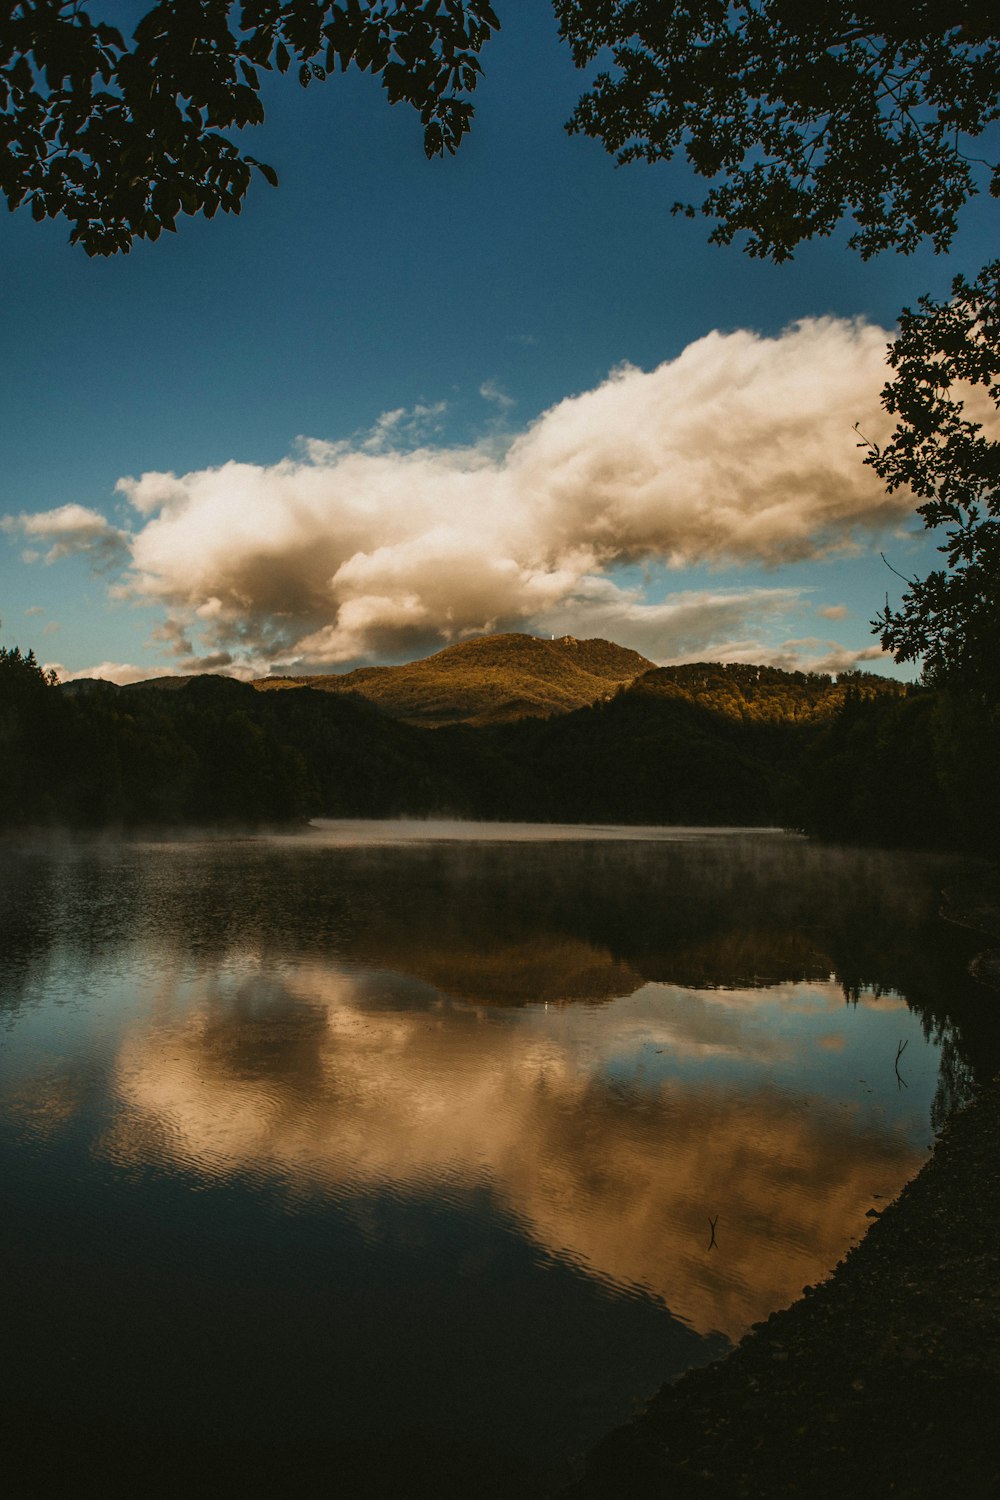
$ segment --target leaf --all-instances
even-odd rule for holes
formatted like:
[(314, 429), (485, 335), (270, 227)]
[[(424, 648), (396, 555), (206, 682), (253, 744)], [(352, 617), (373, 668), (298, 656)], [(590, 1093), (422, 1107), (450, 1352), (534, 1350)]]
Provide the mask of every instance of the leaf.
[(279, 184), (279, 180), (277, 172), (273, 167), (266, 163), (260, 161), (254, 157), (248, 155), (244, 158), (250, 165), (256, 168), (271, 186), (277, 188)]

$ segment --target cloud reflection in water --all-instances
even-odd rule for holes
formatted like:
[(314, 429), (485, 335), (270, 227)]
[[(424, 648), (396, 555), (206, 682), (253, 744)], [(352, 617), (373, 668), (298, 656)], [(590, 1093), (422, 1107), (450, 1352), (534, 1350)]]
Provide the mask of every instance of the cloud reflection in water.
[[(546, 1255), (574, 1262), (615, 1288), (649, 1291), (703, 1332), (719, 1329), (734, 1338), (829, 1269), (861, 1228), (873, 1193), (894, 1194), (920, 1163), (924, 1148), (860, 1093), (840, 1098), (792, 1077), (796, 1053), (853, 1068), (859, 1015), (845, 1010), (841, 988), (833, 982), (705, 992), (651, 983), (612, 1003), (554, 1004), (501, 1009), (454, 999), (422, 980), (390, 971), (318, 963), (220, 968), (191, 984), (164, 973), (154, 1014), (125, 1033), (114, 1071), (119, 1110), (100, 1147), (118, 1163), (194, 1171), (215, 1180), (246, 1176), (276, 1179), (292, 1197), (329, 1195), (350, 1212), (374, 1192), (426, 1198), (487, 1186)], [(569, 967), (604, 999), (626, 976), (595, 986), (595, 967), (574, 951)], [(909, 1015), (892, 1014), (892, 1032), (917, 1026)], [(718, 1215), (718, 1248), (709, 1252), (709, 1218)]]

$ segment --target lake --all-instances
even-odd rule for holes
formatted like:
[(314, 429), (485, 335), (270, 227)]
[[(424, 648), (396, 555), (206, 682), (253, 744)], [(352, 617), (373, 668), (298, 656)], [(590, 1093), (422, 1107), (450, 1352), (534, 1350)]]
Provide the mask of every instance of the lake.
[(936, 1122), (963, 1096), (969, 1068), (947, 1006), (960, 969), (948, 931), (935, 921), (944, 863), (920, 855), (824, 848), (776, 831), (569, 828), (318, 822), (300, 834), (8, 846), (0, 856), (0, 1165), (9, 1441), (52, 1479), (100, 1473), (107, 1493), (311, 1493), (320, 1482), (357, 1494), (542, 1495), (569, 1476), (580, 1454), (670, 1377), (712, 1358), (827, 1272), (924, 1161)]

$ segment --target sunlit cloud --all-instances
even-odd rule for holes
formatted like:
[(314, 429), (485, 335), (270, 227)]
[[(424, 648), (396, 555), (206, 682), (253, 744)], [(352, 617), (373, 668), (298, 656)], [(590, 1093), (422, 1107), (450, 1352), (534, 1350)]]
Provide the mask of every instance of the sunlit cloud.
[[(102, 565), (130, 556), (112, 597), (158, 606), (164, 613), (157, 644), (176, 664), (215, 662), (214, 670), (314, 669), (418, 655), (479, 632), (505, 630), (612, 637), (661, 662), (702, 657), (779, 661), (767, 642), (787, 635), (780, 660), (858, 660), (837, 642), (795, 642), (795, 616), (810, 606), (797, 588), (724, 586), (724, 568), (780, 565), (842, 555), (895, 525), (913, 506), (908, 493), (888, 494), (857, 453), (856, 421), (877, 441), (885, 434), (879, 403), (887, 333), (872, 324), (828, 318), (802, 321), (773, 339), (747, 331), (711, 333), (651, 372), (623, 365), (594, 390), (562, 400), (517, 435), (456, 447), (437, 446), (444, 403), (385, 413), (370, 432), (350, 441), (303, 440), (295, 454), (271, 466), (233, 462), (183, 475), (153, 471), (118, 482), (137, 524), (130, 535), (80, 505), (5, 520), (10, 533), (51, 544), (46, 560), (86, 550)], [(719, 571), (718, 589), (683, 589), (657, 600), (615, 581), (614, 569), (640, 563), (677, 571), (696, 565)], [(488, 380), (479, 394), (502, 408), (508, 397)]]
[[(362, 450), (369, 453), (391, 452), (401, 446), (411, 446), (440, 434), (447, 403), (442, 401), (431, 404), (418, 404), (411, 409), (399, 408), (381, 414), (370, 431), (360, 436), (359, 445)], [(349, 450), (350, 445), (338, 444), (326, 444), (316, 440), (306, 440), (306, 449), (317, 458), (330, 457)]]
[(846, 647), (834, 641), (810, 637), (801, 637), (787, 640), (777, 645), (752, 640), (724, 642), (713, 653), (712, 660), (729, 663), (767, 664), (789, 671), (806, 671), (833, 675), (855, 669), (866, 663), (889, 665), (894, 658), (877, 644), (860, 648)]
[(799, 670), (808, 670), (821, 673), (836, 674), (853, 669), (864, 664), (887, 665), (893, 661), (892, 655), (876, 644), (860, 649), (846, 648), (833, 641), (824, 641), (808, 636), (807, 638), (785, 642), (782, 648), (790, 660), (797, 660)]
[[(47, 662), (44, 669), (55, 671), (60, 682), (70, 682), (96, 678), (119, 685), (123, 685), (148, 679), (152, 675), (149, 667), (106, 660), (81, 670), (70, 670), (58, 662)], [(155, 675), (175, 675), (175, 671), (168, 668), (157, 668)]]
[[(584, 578), (573, 594), (550, 611), (545, 622), (555, 635), (598, 636), (625, 643), (655, 661), (703, 658), (706, 652), (719, 661), (732, 631), (754, 625), (764, 627), (798, 607), (803, 592), (796, 588), (678, 591), (660, 603), (646, 604), (639, 589), (617, 587), (609, 578)], [(768, 648), (762, 644), (757, 649), (766, 654)]]
[(152, 677), (165, 677), (184, 676), (192, 673), (219, 672), (248, 681), (254, 674), (246, 664), (233, 663), (226, 652), (214, 656), (188, 658), (173, 665), (154, 667), (106, 660), (80, 670), (71, 670), (58, 662), (45, 662), (45, 671), (54, 670), (60, 682), (71, 682), (96, 678), (121, 686), (147, 681)]

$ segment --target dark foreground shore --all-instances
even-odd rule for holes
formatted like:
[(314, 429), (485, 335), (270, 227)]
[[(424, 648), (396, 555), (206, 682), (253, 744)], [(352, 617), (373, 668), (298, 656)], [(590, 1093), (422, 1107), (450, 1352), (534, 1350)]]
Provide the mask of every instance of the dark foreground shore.
[(603, 1439), (589, 1457), (584, 1477), (565, 1492), (564, 1500), (615, 1500), (802, 1496), (840, 1500), (848, 1496), (962, 1497), (966, 1500), (1000, 1496), (1000, 1083), (998, 1077), (949, 1121), (922, 1171), (872, 1224), (868, 1233), (826, 1282), (752, 1332), (728, 1357), (664, 1387), (641, 1415)]
[[(563, 1493), (562, 1500), (666, 1500), (799, 1496), (817, 1500), (896, 1496), (936, 1500), (993, 1500), (1000, 1495), (1000, 1081), (998, 1077), (948, 1122), (922, 1172), (881, 1215), (828, 1281), (756, 1329), (729, 1356), (664, 1388), (641, 1416), (606, 1437), (591, 1453), (584, 1477)], [(316, 1444), (277, 1449), (249, 1440), (233, 1450), (217, 1444), (187, 1445), (115, 1430), (76, 1429), (18, 1408), (14, 1400), (3, 1423), (6, 1493), (19, 1500), (74, 1493), (83, 1475), (108, 1496), (352, 1495), (371, 1500), (404, 1500), (430, 1493), (448, 1500), (510, 1500), (538, 1492), (536, 1474), (512, 1472), (485, 1454), (424, 1450), (411, 1437), (378, 1452), (317, 1436)]]
[[(605, 1438), (591, 1454), (584, 1477), (563, 1493), (562, 1500), (719, 1500), (797, 1496), (818, 1500), (895, 1496), (937, 1500), (993, 1500), (1000, 1495), (1000, 1083), (998, 1077), (948, 1122), (925, 1166), (826, 1282), (752, 1332), (731, 1355), (664, 1388), (643, 1414)], [(106, 1496), (304, 1496), (335, 1494), (394, 1500), (432, 1494), (450, 1500), (510, 1500), (538, 1492), (536, 1474), (512, 1471), (485, 1454), (426, 1450), (411, 1436), (381, 1451), (328, 1440), (281, 1449), (247, 1440), (236, 1449), (213, 1443), (185, 1445), (115, 1430), (112, 1413), (106, 1430), (72, 1427), (17, 1408), (16, 1398), (0, 1425), (4, 1437), (6, 1493), (19, 1500), (74, 1493), (84, 1476)]]

